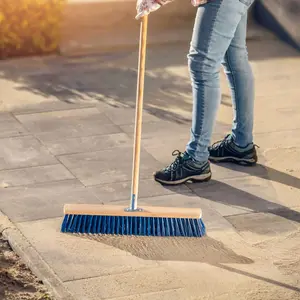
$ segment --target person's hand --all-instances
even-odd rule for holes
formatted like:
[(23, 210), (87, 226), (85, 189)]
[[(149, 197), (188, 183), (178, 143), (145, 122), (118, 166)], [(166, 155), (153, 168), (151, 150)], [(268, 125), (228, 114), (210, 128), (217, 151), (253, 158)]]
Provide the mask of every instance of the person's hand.
[(136, 19), (140, 19), (140, 18), (149, 14), (152, 12), (153, 12), (160, 8), (161, 6), (173, 1), (174, 0), (137, 0), (137, 7), (136, 5), (137, 12)]

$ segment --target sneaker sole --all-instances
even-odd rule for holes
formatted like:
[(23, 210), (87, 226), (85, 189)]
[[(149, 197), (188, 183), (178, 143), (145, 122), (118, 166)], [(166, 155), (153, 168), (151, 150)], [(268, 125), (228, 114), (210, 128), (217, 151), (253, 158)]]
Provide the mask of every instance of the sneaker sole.
[(225, 162), (230, 162), (242, 165), (246, 165), (251, 166), (255, 165), (257, 162), (258, 161), (254, 158), (249, 159), (241, 158), (232, 157), (228, 156), (229, 157), (209, 157), (209, 160), (212, 162), (218, 163)]
[(174, 181), (166, 181), (158, 179), (154, 177), (155, 181), (156, 181), (164, 185), (177, 185), (185, 183), (189, 181), (196, 182), (206, 182), (210, 180), (212, 175), (211, 171), (210, 173), (193, 176), (188, 177), (180, 180)]

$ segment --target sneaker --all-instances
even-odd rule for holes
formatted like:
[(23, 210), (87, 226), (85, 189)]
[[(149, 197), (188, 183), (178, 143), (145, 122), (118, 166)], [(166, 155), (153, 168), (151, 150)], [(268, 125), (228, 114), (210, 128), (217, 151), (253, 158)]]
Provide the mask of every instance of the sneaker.
[(173, 163), (170, 164), (170, 165), (154, 174), (154, 179), (162, 184), (167, 185), (176, 185), (184, 183), (188, 181), (195, 182), (200, 182), (209, 181), (211, 178), (211, 173), (210, 166), (209, 162), (198, 162), (189, 156), (186, 152), (182, 153), (176, 149), (172, 154), (173, 156), (177, 156)]
[(255, 165), (258, 159), (257, 158), (256, 145), (252, 144), (242, 148), (236, 145), (233, 141), (230, 135), (227, 135), (224, 139), (213, 144), (209, 149), (210, 157), (209, 155), (209, 160), (216, 163), (219, 162), (231, 162), (239, 164), (248, 165)]

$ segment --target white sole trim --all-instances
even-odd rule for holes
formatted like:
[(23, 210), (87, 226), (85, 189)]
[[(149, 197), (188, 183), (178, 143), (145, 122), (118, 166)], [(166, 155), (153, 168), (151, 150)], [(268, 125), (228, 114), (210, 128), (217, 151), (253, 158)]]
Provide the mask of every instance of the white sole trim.
[(174, 181), (166, 181), (158, 179), (155, 178), (155, 180), (161, 183), (168, 185), (175, 185), (184, 183), (190, 180), (202, 182), (211, 178), (212, 173), (210, 171), (210, 173), (198, 175), (190, 176), (186, 178), (180, 180)]

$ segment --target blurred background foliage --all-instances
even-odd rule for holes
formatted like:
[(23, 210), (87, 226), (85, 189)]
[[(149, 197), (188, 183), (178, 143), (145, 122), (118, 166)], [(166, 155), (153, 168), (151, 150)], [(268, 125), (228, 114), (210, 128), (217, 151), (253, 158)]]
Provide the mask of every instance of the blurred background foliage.
[(66, 0), (0, 0), (0, 59), (11, 57), (39, 54), (47, 54), (58, 51), (58, 47), (60, 38), (60, 29), (62, 18), (62, 14)]

